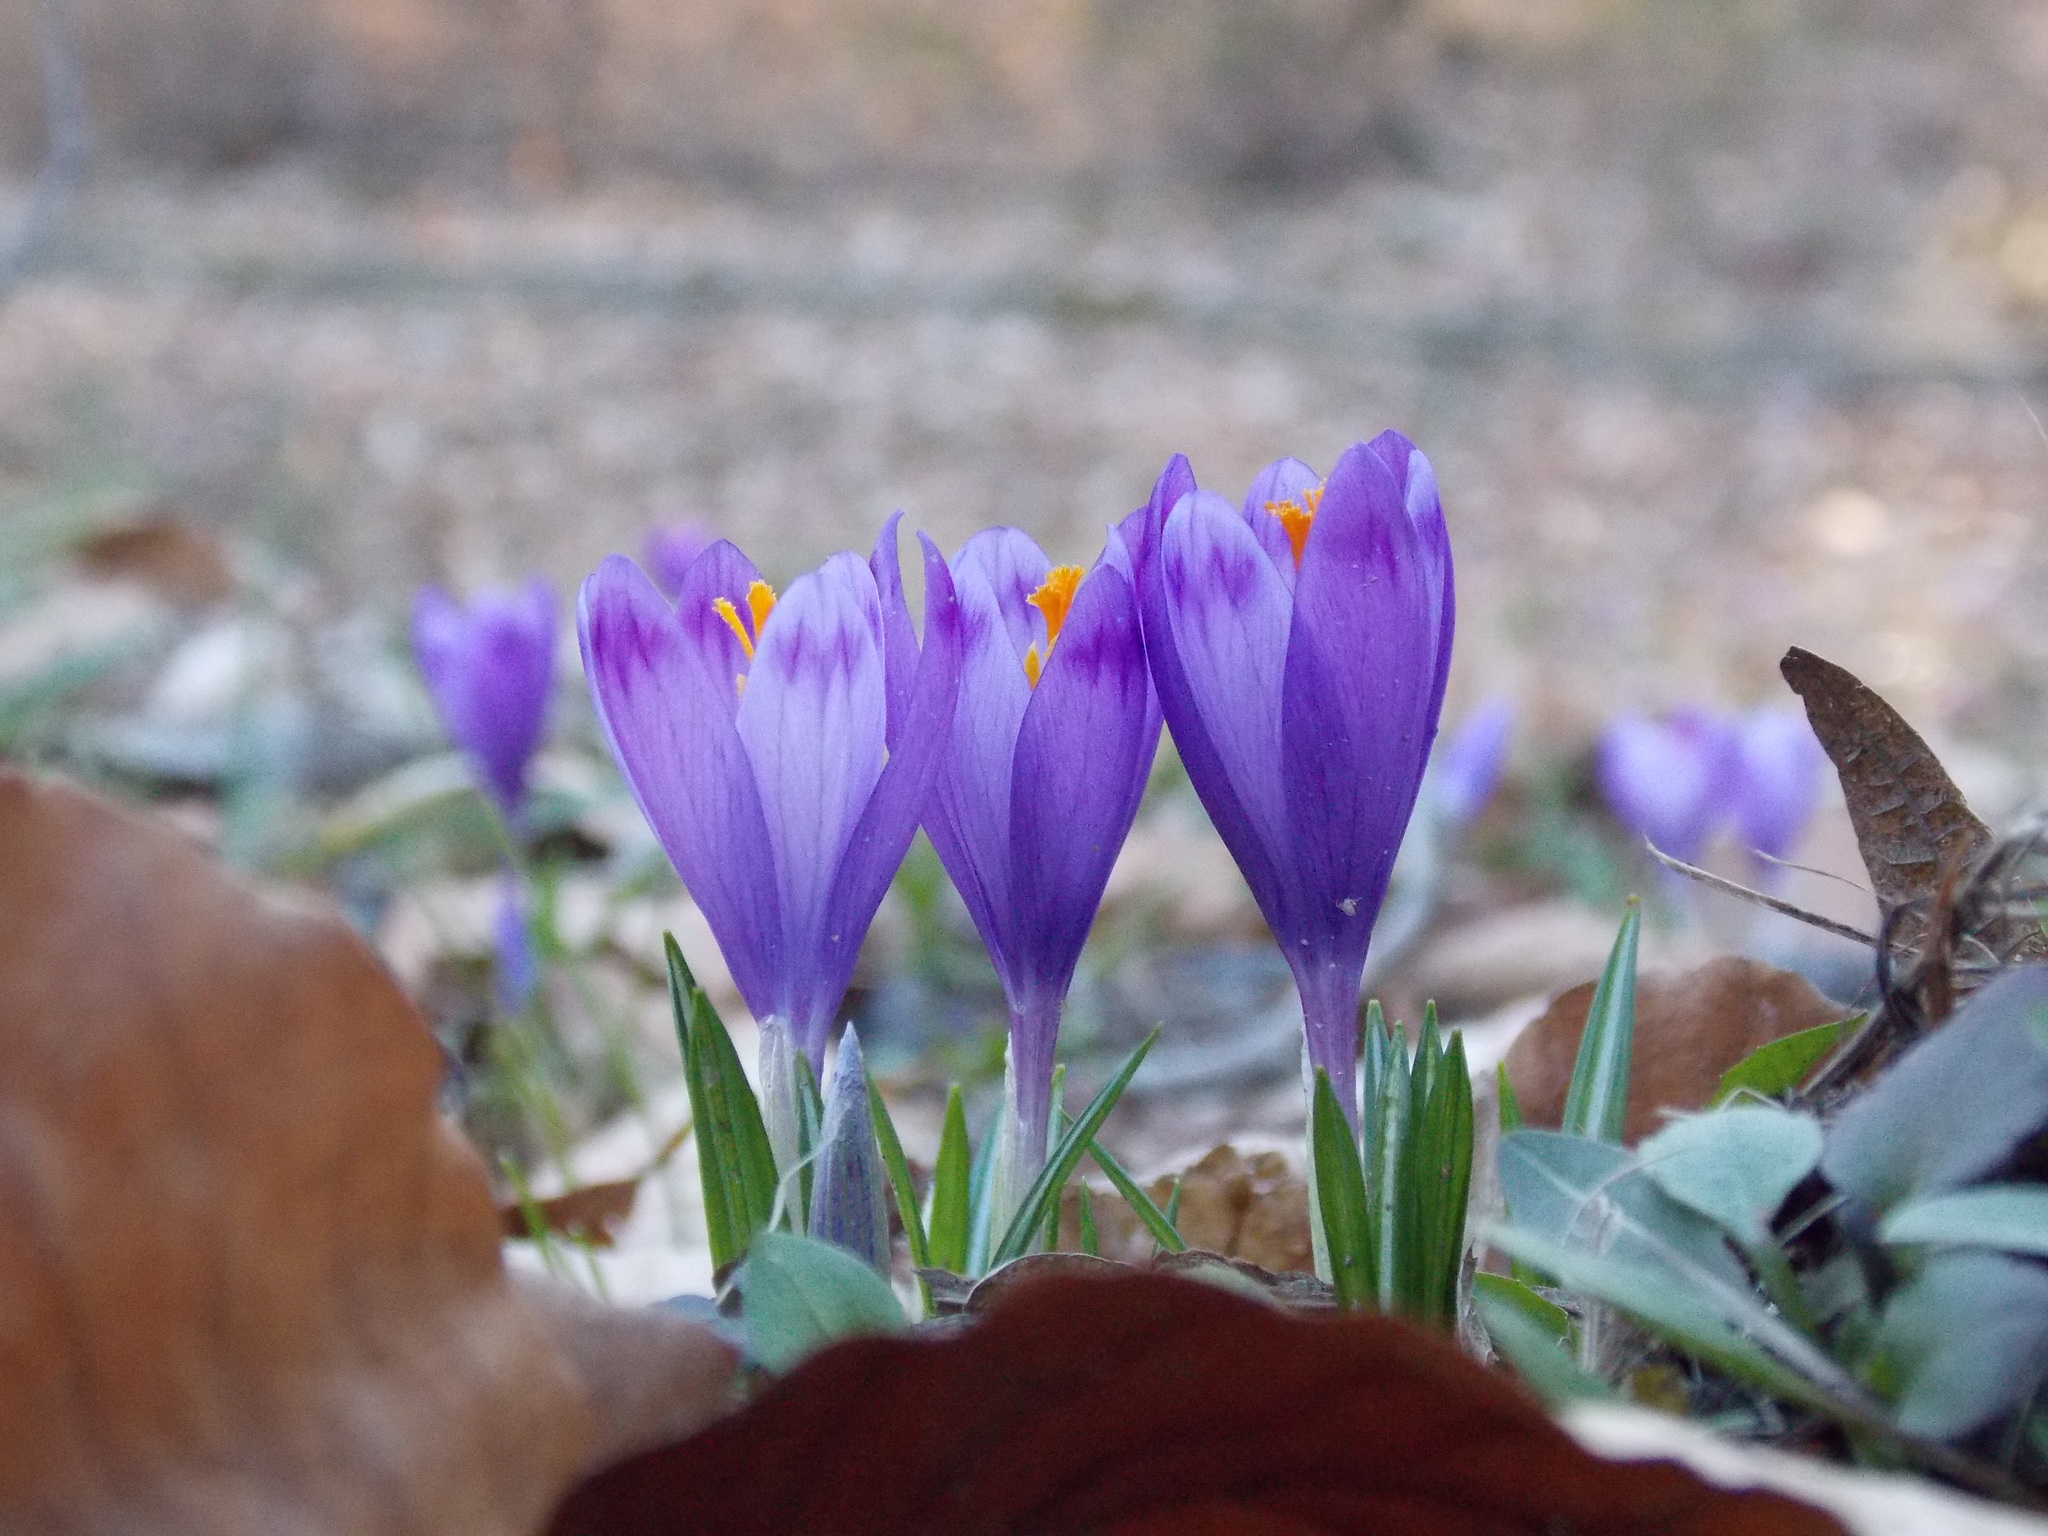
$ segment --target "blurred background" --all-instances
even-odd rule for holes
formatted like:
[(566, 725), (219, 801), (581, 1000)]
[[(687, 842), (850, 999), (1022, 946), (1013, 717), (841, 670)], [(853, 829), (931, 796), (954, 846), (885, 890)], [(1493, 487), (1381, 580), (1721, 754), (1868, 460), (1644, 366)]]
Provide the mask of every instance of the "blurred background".
[[(1547, 903), (1515, 969), (1481, 987), (1469, 952), (1400, 983), (1483, 1016), (1599, 962), (1621, 893), (1648, 880), (1591, 786), (1589, 744), (1616, 711), (1790, 703), (1775, 662), (1795, 642), (1856, 670), (1933, 737), (1981, 811), (2006, 821), (2032, 803), (2048, 727), (2048, 433), (2048, 4), (2038, 0), (354, 0), (8, 0), (0, 9), (0, 752), (82, 773), (162, 805), (244, 862), (328, 881), (424, 997), (456, 1056), (480, 1062), (492, 850), (410, 666), (403, 615), (423, 579), (466, 590), (542, 572), (563, 596), (603, 556), (680, 522), (735, 538), (778, 581), (872, 532), (897, 507), (949, 549), (992, 521), (1022, 525), (1059, 557), (1086, 560), (1176, 450), (1228, 496), (1283, 453), (1326, 468), (1347, 443), (1398, 425), (1436, 460), (1458, 559), (1461, 621), (1448, 721), (1497, 696), (1516, 705), (1507, 790), (1466, 841), (1471, 870), (1429, 909), (1473, 922)], [(644, 981), (667, 920), (718, 970), (596, 745), (566, 639), (555, 755), (543, 758), (533, 857), (559, 875), (535, 918), (545, 955), (610, 956), (620, 998)], [(1254, 913), (1168, 765), (1109, 908), (1130, 915), (1097, 971), (1152, 956), (1141, 1013), (1176, 986), (1218, 1012), (1275, 984)], [(889, 959), (863, 985), (922, 978), (926, 1002), (993, 986), (924, 853), (883, 915)], [(560, 1074), (583, 1062), (561, 1137), (638, 1093), (628, 1061), (665, 1027), (597, 1028), (602, 988), (558, 995)], [(1808, 858), (1857, 874), (1837, 808), (1823, 810)], [(479, 1134), (528, 1151), (545, 1139), (510, 1110)]]

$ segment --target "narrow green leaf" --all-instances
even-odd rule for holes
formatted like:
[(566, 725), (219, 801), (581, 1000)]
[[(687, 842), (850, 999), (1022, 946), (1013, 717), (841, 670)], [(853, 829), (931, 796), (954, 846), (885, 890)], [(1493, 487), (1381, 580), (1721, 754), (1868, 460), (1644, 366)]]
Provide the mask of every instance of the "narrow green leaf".
[(1499, 1128), (1502, 1134), (1521, 1128), (1525, 1119), (1512, 1081), (1504, 1061), (1496, 1065), (1497, 1094), (1499, 1109)]
[(1317, 1068), (1312, 1100), (1311, 1131), (1314, 1147), (1315, 1198), (1319, 1203), (1330, 1260), (1331, 1278), (1340, 1307), (1355, 1309), (1373, 1304), (1379, 1292), (1375, 1274), (1376, 1257), (1371, 1240), (1364, 1173), (1350, 1125), (1324, 1069)]
[(1417, 1193), (1423, 1244), (1418, 1301), (1414, 1316), (1447, 1327), (1456, 1322), (1459, 1275), (1463, 1266), (1474, 1130), (1472, 1096), (1461, 1033), (1454, 1033), (1432, 1072), (1432, 1092), (1423, 1112), (1421, 1153), (1412, 1181)]
[[(1161, 1210), (1148, 1194), (1098, 1142), (1091, 1138), (1087, 1148), (1088, 1153), (1160, 1246), (1168, 1252), (1184, 1252), (1188, 1247), (1170, 1216)], [(1176, 1182), (1174, 1197), (1177, 1201), (1179, 1187)]]
[(1177, 1233), (1178, 1216), (1180, 1211), (1183, 1188), (1182, 1176), (1176, 1175), (1163, 1214), (1165, 1221)]
[(1093, 1213), (1092, 1191), (1085, 1181), (1078, 1186), (1078, 1235), (1081, 1253), (1092, 1257), (1099, 1256), (1099, 1240)]
[[(1049, 1101), (1047, 1146), (1057, 1146), (1064, 1131), (1066, 1119), (1063, 1108), (1065, 1064), (1055, 1064)], [(1053, 1190), (1047, 1207), (1042, 1245), (1044, 1251), (1054, 1251), (1058, 1248), (1060, 1215), (1066, 1180)]]
[(1631, 897), (1613, 949), (1591, 1001), (1562, 1115), (1561, 1130), (1619, 1145), (1626, 1114), (1635, 1020), (1635, 991), (1641, 915), (1638, 899)]
[(1053, 1201), (1135, 1073), (1161, 1032), (1156, 1026), (1111, 1079), (1101, 1089), (1078, 1120), (1066, 1132), (1027, 1191), (1019, 1210), (988, 1259), (990, 1269), (1024, 1255), (1044, 1220), (1048, 1203)]
[(1495, 1351), (1535, 1394), (1554, 1407), (1585, 1400), (1612, 1400), (1616, 1395), (1608, 1385), (1578, 1365), (1571, 1353), (1571, 1323), (1566, 1313), (1521, 1283), (1503, 1276), (1483, 1273), (1474, 1277), (1473, 1303)]
[(739, 1279), (748, 1355), (769, 1371), (784, 1372), (820, 1348), (847, 1336), (901, 1333), (907, 1324), (891, 1287), (862, 1260), (830, 1243), (786, 1233), (765, 1231), (756, 1236)]
[(1401, 1152), (1406, 1137), (1412, 1072), (1404, 1042), (1390, 1038), (1376, 1109), (1366, 1130), (1366, 1155), (1361, 1162), (1367, 1178), (1367, 1222), (1377, 1305), (1384, 1312), (1395, 1312), (1401, 1299), (1401, 1268), (1403, 1249), (1400, 1230), (1402, 1177)]
[(913, 1266), (921, 1269), (930, 1266), (930, 1254), (923, 1222), (910, 1169), (891, 1115), (870, 1074), (866, 1083), (871, 1114), (883, 1163), (888, 1174)]
[(682, 1043), (706, 1205), (706, 1223), (715, 1269), (742, 1257), (753, 1238), (769, 1222), (774, 1208), (776, 1185), (775, 1164), (755, 1097), (724, 1025), (691, 974), (672, 935), (664, 935), (670, 995)]
[(1000, 1109), (985, 1131), (972, 1162), (969, 1192), (969, 1236), (965, 1274), (980, 1275), (990, 1269), (989, 1251), (992, 1238), (991, 1204), (997, 1143), (1000, 1135), (1002, 1118)]
[(1862, 1024), (1866, 1015), (1804, 1029), (1759, 1047), (1724, 1073), (1709, 1107), (1716, 1107), (1738, 1092), (1746, 1091), (1772, 1099), (1794, 1090), (1846, 1035)]
[(971, 1152), (960, 1085), (954, 1084), (949, 1089), (938, 1154), (934, 1165), (930, 1205), (928, 1255), (932, 1267), (964, 1274), (967, 1262)]

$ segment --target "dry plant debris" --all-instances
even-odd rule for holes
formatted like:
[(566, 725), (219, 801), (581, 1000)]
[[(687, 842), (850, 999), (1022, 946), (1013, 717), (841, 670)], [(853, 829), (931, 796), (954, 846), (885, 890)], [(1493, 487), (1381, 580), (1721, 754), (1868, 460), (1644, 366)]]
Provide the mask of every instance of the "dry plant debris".
[(1047, 1278), (1019, 1288), (977, 1325), (948, 1338), (847, 1341), (817, 1356), (738, 1415), (681, 1444), (642, 1455), (585, 1484), (560, 1511), (552, 1536), (742, 1536), (803, 1531), (808, 1536), (1042, 1536), (1087, 1531), (1107, 1536), (1293, 1536), (1383, 1530), (1418, 1536), (1662, 1533), (1669, 1536), (1817, 1536), (1842, 1530), (1830, 1517), (1771, 1493), (1717, 1491), (1672, 1464), (1604, 1464), (1583, 1451), (1531, 1401), (1440, 1339), (1383, 1318), (1306, 1319), (1210, 1286), (1142, 1274), (1100, 1278)]
[[(1731, 955), (1677, 975), (1646, 974), (1639, 978), (1624, 1139), (1632, 1144), (1657, 1129), (1666, 1110), (1697, 1110), (1709, 1103), (1724, 1073), (1754, 1050), (1784, 1036), (1842, 1019), (1845, 1010), (1820, 994), (1801, 975)], [(1563, 993), (1517, 1039), (1506, 1055), (1506, 1067), (1527, 1124), (1540, 1127), (1558, 1126), (1596, 982), (1586, 982)]]
[(410, 1006), (343, 919), (323, 905), (250, 888), (163, 824), (73, 788), (8, 772), (0, 778), (0, 1255), (0, 1528), (20, 1532), (395, 1533), (514, 1536), (537, 1528), (560, 1493), (586, 1470), (699, 1425), (726, 1405), (731, 1355), (707, 1333), (659, 1313), (614, 1313), (509, 1280), (499, 1261), (499, 1222), (478, 1160), (434, 1111), (440, 1057)]

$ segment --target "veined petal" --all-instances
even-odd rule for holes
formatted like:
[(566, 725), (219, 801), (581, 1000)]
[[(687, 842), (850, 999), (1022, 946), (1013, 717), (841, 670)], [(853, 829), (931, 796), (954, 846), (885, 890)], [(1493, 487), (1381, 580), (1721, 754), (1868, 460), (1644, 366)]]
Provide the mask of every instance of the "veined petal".
[(901, 733), (846, 844), (830, 888), (818, 954), (793, 1019), (814, 1067), (821, 1066), (825, 1038), (858, 956), (859, 946), (916, 830), (919, 817), (928, 802), (954, 720), (961, 679), (962, 625), (954, 584), (943, 557), (929, 539), (920, 534), (925, 574), (924, 642)]
[(1311, 467), (1298, 459), (1284, 458), (1269, 464), (1254, 478), (1244, 504), (1243, 515), (1290, 591), (1293, 587), (1297, 568), (1291, 540), (1283, 524), (1270, 508), (1295, 501), (1312, 512), (1311, 493), (1319, 492), (1323, 480)]
[(960, 683), (955, 717), (925, 813), (926, 828), (1000, 974), (1008, 966), (1014, 917), (1010, 872), (1011, 783), (1016, 742), (1033, 690), (1023, 666), (1023, 651), (1037, 641), (1028, 625), (1035, 613), (1026, 601), (1050, 565), (1033, 541), (1015, 529), (990, 529), (969, 540), (952, 563), (962, 639)]
[(898, 743), (914, 687), (919, 653), (918, 639), (911, 621), (902, 584), (897, 546), (899, 526), (903, 515), (899, 509), (885, 521), (869, 561), (881, 602), (883, 648), (889, 712), (887, 739), (891, 749)]
[(1431, 611), (1439, 638), (1433, 712), (1439, 712), (1450, 665), (1455, 617), (1455, 580), (1448, 532), (1433, 466), (1425, 454), (1401, 433), (1388, 429), (1367, 445), (1386, 464), (1402, 489), (1404, 505), (1419, 534), (1431, 593), (1441, 595)]
[(721, 599), (730, 604), (742, 624), (751, 626), (752, 616), (747, 594), (761, 574), (748, 557), (727, 540), (711, 542), (679, 576), (675, 604), (676, 619), (693, 648), (712, 667), (725, 673), (731, 684), (720, 700), (726, 719), (736, 716), (740, 693), (736, 680), (746, 675), (751, 663), (746, 647), (716, 606)]
[[(1138, 808), (1158, 740), (1135, 594), (1121, 572), (1100, 562), (1083, 582), (1022, 722), (1015, 748), (1009, 841), (1015, 930), (1011, 960), (1020, 994), (1038, 989), (1063, 997), (1116, 857)], [(1023, 1059), (1051, 1058), (1022, 1044), (1016, 1053)]]
[(1438, 584), (1448, 572), (1425, 553), (1423, 535), (1408, 511), (1402, 488), (1377, 452), (1361, 444), (1346, 452), (1330, 475), (1302, 556), (1286, 668), (1283, 726), (1291, 876), (1300, 895), (1296, 930), (1284, 935), (1302, 985), (1316, 1065), (1346, 1061), (1355, 1038), (1356, 986), (1374, 923), (1438, 727), (1443, 601)]
[[(1280, 857), (1287, 844), (1280, 761), (1281, 690), (1292, 604), (1283, 582), (1250, 529), (1230, 504), (1209, 493), (1197, 492), (1183, 499), (1166, 521), (1158, 557), (1161, 590), (1175, 650), (1215, 765), (1249, 827), (1271, 857)], [(1179, 725), (1161, 687), (1162, 700), (1179, 741)]]
[(633, 562), (614, 555), (583, 583), (579, 605), (579, 639), (593, 702), (619, 766), (652, 829), (711, 927), (747, 1007), (759, 1018), (778, 1012), (784, 928), (775, 880), (775, 861), (752, 764), (724, 702), (735, 691), (723, 656), (701, 652), (660, 593)]
[[(883, 769), (887, 708), (883, 658), (876, 636), (880, 626), (880, 598), (870, 569), (856, 556), (844, 552), (790, 585), (763, 626), (734, 723), (754, 770), (773, 848), (792, 993), (808, 992), (801, 979), (823, 946), (825, 912), (841, 857)], [(789, 1015), (801, 1040), (807, 1025), (792, 994)]]

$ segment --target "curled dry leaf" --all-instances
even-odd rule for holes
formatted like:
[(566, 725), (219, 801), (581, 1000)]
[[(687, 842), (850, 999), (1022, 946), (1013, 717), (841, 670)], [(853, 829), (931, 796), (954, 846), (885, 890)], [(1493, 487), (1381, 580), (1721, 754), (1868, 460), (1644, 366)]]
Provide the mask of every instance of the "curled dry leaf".
[[(1697, 1110), (1710, 1102), (1724, 1073), (1753, 1051), (1783, 1036), (1844, 1018), (1845, 1010), (1816, 991), (1804, 978), (1745, 958), (1720, 957), (1681, 975), (1647, 973), (1639, 978), (1624, 1140), (1632, 1144), (1659, 1127), (1662, 1110)], [(1596, 983), (1589, 981), (1560, 994), (1515, 1040), (1505, 1062), (1526, 1123), (1541, 1127), (1559, 1126), (1579, 1044)]]
[(738, 1415), (689, 1440), (624, 1463), (580, 1488), (559, 1513), (553, 1536), (749, 1536), (802, 1531), (807, 1536), (1146, 1536), (1155, 1533), (1279, 1536), (1385, 1531), (1410, 1536), (1539, 1536), (1568, 1529), (1580, 1536), (1840, 1536), (1831, 1518), (1775, 1494), (1718, 1492), (1674, 1465), (1603, 1463), (1581, 1449), (1531, 1401), (1440, 1339), (1383, 1318), (1307, 1319), (1216, 1288), (1153, 1275), (1048, 1279), (1018, 1289), (980, 1323), (935, 1339), (855, 1340), (822, 1352)]
[(522, 1239), (539, 1235), (534, 1229), (579, 1239), (597, 1247), (613, 1247), (614, 1228), (631, 1217), (642, 1178), (638, 1177), (589, 1185), (528, 1204), (516, 1201), (500, 1204), (498, 1211), (503, 1236)]
[[(1269, 1150), (1243, 1154), (1227, 1143), (1211, 1149), (1182, 1173), (1160, 1176), (1146, 1185), (1146, 1192), (1162, 1210), (1170, 1201), (1177, 1181), (1181, 1190), (1176, 1227), (1191, 1248), (1246, 1261), (1272, 1271), (1306, 1271), (1313, 1265), (1306, 1182), (1279, 1153)], [(1091, 1189), (1092, 1213), (1101, 1254), (1137, 1264), (1152, 1254), (1157, 1242), (1131, 1209), (1113, 1190)], [(1070, 1251), (1080, 1248), (1079, 1186), (1070, 1186), (1063, 1196), (1059, 1246)]]
[[(1945, 875), (1967, 867), (1981, 857), (1991, 843), (1990, 829), (1969, 810), (1964, 798), (1924, 740), (1879, 695), (1844, 668), (1795, 646), (1781, 659), (1780, 671), (1805, 707), (1811, 725), (1837, 771), (1872, 889), (1885, 913), (1935, 894)], [(1910, 942), (1918, 930), (1899, 934)]]
[(724, 1406), (731, 1357), (709, 1334), (661, 1314), (623, 1314), (513, 1284), (499, 1264), (499, 1223), (478, 1161), (435, 1113), (438, 1052), (409, 1005), (338, 913), (304, 900), (265, 894), (230, 876), (172, 829), (73, 788), (0, 772), (0, 1337), (0, 1529), (25, 1532), (388, 1533), (513, 1536), (536, 1529), (563, 1488), (591, 1467), (701, 1423)]

